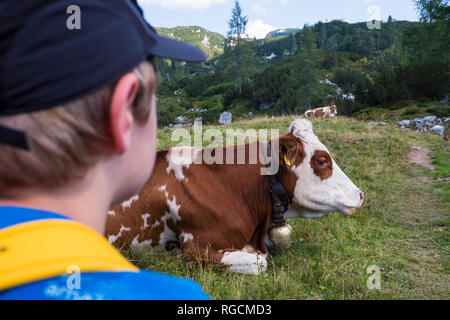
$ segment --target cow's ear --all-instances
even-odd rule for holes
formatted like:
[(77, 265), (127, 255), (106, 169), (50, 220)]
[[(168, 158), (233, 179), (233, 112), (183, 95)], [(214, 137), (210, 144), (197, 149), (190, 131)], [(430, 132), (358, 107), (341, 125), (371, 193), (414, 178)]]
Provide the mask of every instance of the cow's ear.
[(311, 122), (311, 121), (304, 119), (296, 119), (296, 120), (292, 122), (289, 128), (289, 134), (301, 140), (302, 141), (306, 141), (310, 140), (313, 135), (314, 137), (313, 126)]
[(279, 142), (279, 162), (281, 166), (291, 167), (292, 166), (297, 166), (301, 164), (304, 159), (306, 155), (304, 151), (303, 145), (301, 141), (300, 141), (292, 135), (290, 134), (280, 137)]

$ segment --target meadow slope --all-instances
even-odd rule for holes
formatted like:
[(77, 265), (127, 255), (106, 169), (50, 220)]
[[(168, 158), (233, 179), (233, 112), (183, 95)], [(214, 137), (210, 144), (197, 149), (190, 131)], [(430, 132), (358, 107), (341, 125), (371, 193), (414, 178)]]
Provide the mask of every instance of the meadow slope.
[[(447, 179), (450, 175), (450, 142), (443, 140), (440, 136), (400, 130), (391, 126), (369, 126), (364, 122), (347, 118), (340, 117), (333, 119), (314, 120), (315, 133), (330, 150), (336, 161), (358, 187), (364, 191), (366, 199), (363, 207), (353, 216), (346, 218), (336, 213), (314, 220), (299, 219), (287, 221), (294, 228), (294, 241), (292, 247), (285, 251), (271, 250), (267, 273), (257, 276), (237, 275), (219, 268), (205, 267), (200, 264), (169, 253), (156, 253), (140, 248), (126, 250), (127, 257), (140, 268), (147, 269), (193, 279), (201, 284), (206, 292), (214, 299), (444, 299), (450, 298), (449, 239), (450, 188)], [(242, 128), (246, 129), (278, 128), (283, 135), (295, 116), (272, 119), (262, 118), (215, 128), (221, 130)], [(407, 152), (414, 146), (428, 148), (435, 164), (435, 171), (407, 162)], [(381, 268), (381, 290), (368, 290), (366, 283), (368, 278), (367, 267), (375, 265)], [(165, 149), (178, 143), (170, 141), (171, 129), (158, 131), (159, 149)], [(435, 182), (433, 178), (441, 178), (440, 182)]]

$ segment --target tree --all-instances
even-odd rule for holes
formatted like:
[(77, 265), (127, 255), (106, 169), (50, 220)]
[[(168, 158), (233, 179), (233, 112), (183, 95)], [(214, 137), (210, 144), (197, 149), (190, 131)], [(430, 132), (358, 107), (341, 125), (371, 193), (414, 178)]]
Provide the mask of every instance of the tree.
[(322, 50), (325, 51), (326, 47), (327, 39), (327, 33), (326, 24), (320, 23), (322, 24), (320, 32), (320, 45)]
[(297, 52), (298, 48), (297, 39), (296, 40), (296, 35), (297, 34), (293, 33), (290, 35), (291, 39), (291, 49), (292, 54), (295, 54)]
[(229, 27), (228, 36), (228, 38), (236, 37), (239, 42), (240, 40), (245, 33), (248, 21), (248, 17), (242, 15), (242, 10), (240, 5), (239, 0), (235, 0), (235, 2), (234, 6), (232, 10), (232, 16), (228, 23)]
[(300, 50), (297, 56), (296, 63), (298, 72), (297, 75), (297, 82), (301, 88), (299, 96), (297, 96), (297, 101), (306, 108), (311, 108), (312, 99), (317, 91), (319, 82), (318, 63), (319, 50), (317, 48), (315, 36), (311, 28), (305, 25), (299, 36), (300, 42)]
[(414, 98), (426, 96), (436, 98), (444, 96), (448, 90), (448, 79), (450, 75), (449, 64), (449, 46), (448, 35), (450, 31), (450, 24), (449, 20), (450, 10), (448, 4), (449, 0), (416, 0), (417, 9), (420, 14), (420, 19), (421, 23), (417, 26), (406, 29), (403, 35), (402, 51), (405, 57), (402, 61), (401, 72), (405, 77), (404, 81), (407, 83)]
[(330, 51), (337, 51), (337, 50), (339, 47), (339, 43), (336, 35), (333, 35), (332, 37), (328, 39), (327, 45), (327, 49)]
[(317, 47), (314, 33), (311, 28), (307, 25), (305, 25), (299, 35), (300, 45), (300, 52), (303, 53), (316, 53), (317, 49)]
[(234, 51), (236, 55), (237, 67), (237, 77), (238, 91), (239, 97), (242, 93), (242, 78), (241, 74), (242, 70), (242, 50), (241, 41), (242, 37), (245, 33), (248, 21), (248, 17), (242, 15), (242, 10), (240, 5), (239, 0), (235, 0), (234, 6), (232, 10), (232, 16), (228, 23), (229, 28), (228, 35), (229, 42), (235, 45)]
[(421, 22), (428, 22), (426, 23), (441, 21), (445, 20), (449, 18), (450, 11), (449, 6), (449, 0), (415, 0), (417, 8), (421, 17)]

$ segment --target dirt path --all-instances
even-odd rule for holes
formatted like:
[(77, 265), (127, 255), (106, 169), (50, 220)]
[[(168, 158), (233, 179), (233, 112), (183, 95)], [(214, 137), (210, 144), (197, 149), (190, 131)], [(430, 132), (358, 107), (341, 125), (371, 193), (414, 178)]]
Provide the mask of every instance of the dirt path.
[[(435, 167), (432, 163), (432, 160), (429, 154), (431, 150), (421, 147), (415, 146), (410, 149), (407, 158), (409, 162), (417, 164), (434, 171)], [(450, 182), (450, 177), (434, 179), (430, 177), (424, 176), (418, 177), (418, 182), (423, 183), (431, 183), (446, 182)]]
[(432, 160), (429, 154), (430, 150), (426, 148), (415, 146), (416, 147), (412, 147), (408, 154), (407, 158), (409, 162), (413, 163), (418, 164), (431, 170), (435, 169), (434, 165), (432, 164)]
[[(450, 182), (450, 177), (434, 179), (430, 173), (420, 167), (410, 168), (408, 180), (413, 183), (408, 186), (399, 193), (397, 197), (405, 199), (404, 203), (397, 214), (399, 218), (398, 223), (405, 226), (404, 233), (400, 233), (396, 240), (402, 239), (406, 243), (402, 249), (404, 254), (403, 258), (414, 262), (409, 264), (405, 276), (413, 283), (419, 299), (430, 299), (430, 297), (447, 297), (450, 283), (450, 276), (446, 270), (447, 261), (446, 256), (448, 255), (446, 237), (448, 230), (446, 222), (448, 218), (448, 204), (444, 201), (444, 192), (434, 186), (439, 182)], [(407, 157), (408, 162), (413, 163), (433, 171), (439, 168), (432, 163), (431, 152), (427, 147), (414, 146), (409, 151)]]

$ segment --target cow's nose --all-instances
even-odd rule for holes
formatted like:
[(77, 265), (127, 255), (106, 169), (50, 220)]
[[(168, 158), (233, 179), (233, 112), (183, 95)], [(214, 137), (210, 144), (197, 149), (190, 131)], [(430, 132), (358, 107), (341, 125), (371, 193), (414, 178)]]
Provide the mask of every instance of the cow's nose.
[(360, 191), (360, 199), (361, 205), (364, 201), (364, 193)]

